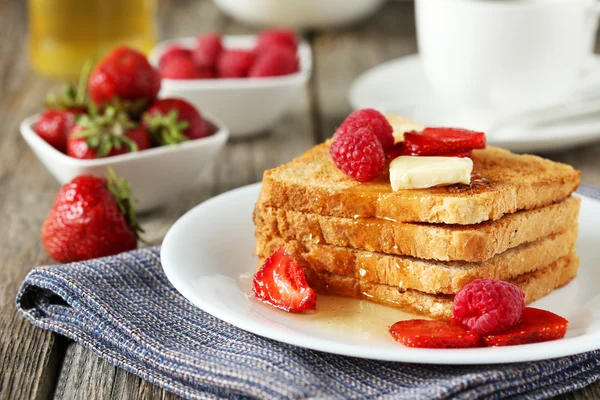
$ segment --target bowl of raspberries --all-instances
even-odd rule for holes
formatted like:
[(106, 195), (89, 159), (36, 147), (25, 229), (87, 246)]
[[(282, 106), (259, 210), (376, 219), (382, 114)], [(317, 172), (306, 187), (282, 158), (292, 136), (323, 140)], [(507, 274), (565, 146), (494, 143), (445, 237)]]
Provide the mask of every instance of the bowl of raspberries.
[(232, 136), (245, 136), (263, 132), (274, 124), (288, 108), (295, 97), (299, 95), (310, 77), (312, 66), (312, 53), (309, 45), (300, 41), (294, 32), (286, 29), (269, 29), (255, 35), (221, 35), (214, 33), (201, 34), (197, 37), (180, 38), (162, 42), (149, 54), (150, 61), (160, 72), (162, 79), (160, 97), (177, 97), (185, 99), (200, 109), (218, 117), (229, 129)]
[(61, 184), (81, 175), (104, 176), (109, 167), (128, 181), (138, 202), (135, 207), (141, 212), (165, 204), (192, 183), (199, 172), (219, 151), (227, 141), (228, 131), (224, 124), (184, 99), (175, 97), (159, 97), (161, 82), (160, 75), (143, 54), (129, 47), (118, 47), (94, 65), (90, 63), (85, 66), (77, 87), (69, 86), (63, 95), (58, 98), (50, 96), (43, 112), (25, 119), (20, 128), (23, 137), (40, 160)]

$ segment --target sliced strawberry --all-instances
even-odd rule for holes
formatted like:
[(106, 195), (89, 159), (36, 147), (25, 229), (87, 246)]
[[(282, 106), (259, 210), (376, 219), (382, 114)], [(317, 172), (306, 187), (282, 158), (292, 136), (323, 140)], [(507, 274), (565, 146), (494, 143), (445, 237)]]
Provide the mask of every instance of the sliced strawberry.
[(424, 135), (444, 139), (452, 138), (457, 139), (466, 139), (470, 140), (474, 149), (482, 149), (486, 147), (485, 134), (481, 132), (458, 128), (430, 127), (424, 129), (420, 134)]
[(450, 157), (455, 157), (464, 158), (471, 157), (472, 155), (472, 151), (470, 150), (468, 151), (453, 153), (448, 153), (442, 154), (439, 156)]
[(405, 147), (404, 142), (399, 142), (387, 149), (385, 151), (386, 161), (390, 162), (394, 159), (400, 156), (407, 155), (411, 155), (406, 151)]
[(450, 324), (449, 322), (441, 321), (415, 319), (411, 320), (400, 321), (391, 326), (389, 332), (395, 340), (409, 347), (428, 348), (465, 348), (480, 347), (480, 337), (476, 334), (470, 332), (459, 326)]
[[(406, 146), (404, 142), (399, 142), (394, 145), (385, 151), (386, 155), (386, 161), (390, 162), (399, 156), (416, 156), (420, 155), (418, 151), (413, 151), (412, 147)], [(458, 157), (464, 158), (465, 157), (471, 157), (473, 151), (469, 150), (469, 151), (450, 153), (433, 154), (429, 155), (431, 156)]]
[(265, 303), (269, 304), (288, 312), (298, 312), (311, 311), (316, 309), (316, 292), (308, 286), (304, 272), (293, 259), (291, 254), (281, 246), (275, 253), (265, 260), (264, 264), (255, 275), (253, 282), (253, 290), (256, 296)]
[(478, 132), (461, 129), (451, 128), (426, 128), (423, 132), (419, 133), (415, 132), (409, 132), (404, 134), (404, 141), (407, 151), (412, 155), (430, 156), (463, 153), (468, 152), (474, 149), (481, 149), (485, 148), (486, 144), (485, 134), (482, 132)]
[(500, 334), (488, 335), (482, 337), (483, 341), (486, 346), (504, 346), (533, 343), (559, 339), (564, 337), (568, 326), (568, 321), (564, 318), (548, 311), (529, 307), (525, 307), (521, 322), (512, 328)]

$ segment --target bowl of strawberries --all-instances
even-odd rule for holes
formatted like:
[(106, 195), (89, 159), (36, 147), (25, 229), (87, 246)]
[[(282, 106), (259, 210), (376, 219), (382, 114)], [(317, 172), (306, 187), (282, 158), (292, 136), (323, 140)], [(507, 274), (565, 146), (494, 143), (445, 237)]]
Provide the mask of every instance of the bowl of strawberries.
[(312, 53), (309, 45), (299, 41), (294, 32), (284, 29), (270, 29), (255, 35), (231, 35), (223, 36), (212, 33), (161, 42), (149, 55), (150, 62), (159, 69), (162, 78), (161, 97), (179, 97), (187, 100), (198, 108), (218, 117), (229, 129), (232, 136), (246, 136), (261, 132), (272, 126), (289, 107), (294, 98), (299, 95), (310, 77), (312, 66)]
[(77, 89), (69, 87), (64, 95), (50, 102), (43, 112), (25, 119), (20, 126), (22, 136), (40, 160), (61, 184), (81, 175), (104, 176), (109, 167), (128, 181), (137, 200), (136, 207), (139, 211), (146, 211), (165, 204), (179, 193), (187, 188), (201, 170), (219, 151), (227, 141), (229, 131), (222, 122), (199, 111), (197, 107), (182, 98), (158, 98), (161, 82), (159, 72), (153, 68), (142, 53), (127, 47), (118, 47), (96, 64), (85, 66)]

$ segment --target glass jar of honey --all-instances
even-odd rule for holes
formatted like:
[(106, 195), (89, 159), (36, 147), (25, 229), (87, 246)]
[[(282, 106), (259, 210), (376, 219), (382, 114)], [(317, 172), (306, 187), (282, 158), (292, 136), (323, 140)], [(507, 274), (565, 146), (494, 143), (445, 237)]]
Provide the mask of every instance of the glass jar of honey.
[(148, 53), (157, 41), (155, 22), (156, 0), (29, 0), (29, 50), (30, 60), (34, 69), (41, 74), (56, 78), (73, 78), (77, 76), (86, 59), (90, 57), (98, 57), (119, 45), (127, 45)]

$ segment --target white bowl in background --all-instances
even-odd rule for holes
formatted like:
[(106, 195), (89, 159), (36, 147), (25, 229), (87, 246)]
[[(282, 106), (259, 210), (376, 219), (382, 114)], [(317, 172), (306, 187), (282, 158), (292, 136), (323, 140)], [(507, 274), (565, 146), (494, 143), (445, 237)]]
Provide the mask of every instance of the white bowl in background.
[[(298, 53), (300, 64), (300, 72), (283, 76), (256, 78), (198, 79), (183, 80), (169, 79), (162, 79), (159, 98), (176, 97), (185, 99), (193, 104), (199, 109), (220, 119), (228, 128), (232, 137), (238, 137), (250, 135), (263, 131), (274, 125), (287, 109), (295, 97), (301, 93), (304, 86), (310, 77), (312, 68), (312, 53), (309, 45), (305, 43), (300, 43)], [(196, 38), (191, 37), (162, 41), (150, 52), (149, 59), (154, 66), (158, 66), (158, 60), (166, 47), (174, 44), (189, 48), (194, 46)], [(223, 36), (224, 46), (229, 48), (252, 49), (256, 43), (256, 37), (252, 35), (235, 35), (233, 36)]]
[(215, 4), (224, 12), (233, 18), (248, 24), (267, 26), (283, 26), (301, 29), (329, 28), (351, 23), (367, 17), (379, 9), (385, 0), (255, 0), (251, 1), (245, 0), (214, 0)]
[(221, 122), (213, 118), (206, 118), (218, 128), (217, 132), (211, 136), (174, 145), (157, 147), (137, 152), (89, 160), (83, 160), (70, 157), (55, 149), (35, 133), (32, 127), (39, 118), (39, 113), (24, 120), (20, 126), (21, 134), (38, 158), (62, 185), (78, 176), (88, 174), (98, 176), (106, 176), (107, 167), (111, 166), (119, 177), (124, 177), (132, 187), (133, 195), (138, 201), (135, 205), (137, 211), (144, 212), (165, 204), (174, 197), (187, 188), (197, 175), (219, 151), (227, 141), (229, 131)]

